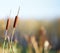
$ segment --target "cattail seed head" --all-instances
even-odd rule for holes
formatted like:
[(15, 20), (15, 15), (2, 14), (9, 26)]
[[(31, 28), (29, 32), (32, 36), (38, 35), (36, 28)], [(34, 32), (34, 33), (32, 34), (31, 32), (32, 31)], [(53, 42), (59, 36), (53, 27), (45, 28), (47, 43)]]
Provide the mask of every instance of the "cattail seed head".
[(6, 29), (7, 31), (10, 25), (10, 19), (8, 18), (7, 20)]
[(17, 24), (18, 18), (18, 16), (16, 16), (14, 21), (13, 28), (15, 28)]

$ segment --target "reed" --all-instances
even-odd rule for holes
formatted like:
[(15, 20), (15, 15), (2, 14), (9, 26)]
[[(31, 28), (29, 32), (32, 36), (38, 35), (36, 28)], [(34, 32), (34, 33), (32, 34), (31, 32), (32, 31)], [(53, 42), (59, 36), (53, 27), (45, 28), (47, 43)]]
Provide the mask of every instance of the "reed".
[(3, 53), (5, 53), (5, 48), (4, 50), (5, 46), (7, 37), (7, 33), (10, 25), (10, 19), (8, 17), (6, 27), (5, 36), (5, 37), (3, 45)]
[(18, 16), (20, 8), (21, 7), (19, 7), (17, 15), (16, 14), (13, 26), (13, 29), (11, 39), (10, 45), (11, 43), (10, 48), (12, 51), (12, 53), (14, 53), (13, 48), (13, 41), (12, 41), (15, 31), (16, 25), (17, 27)]

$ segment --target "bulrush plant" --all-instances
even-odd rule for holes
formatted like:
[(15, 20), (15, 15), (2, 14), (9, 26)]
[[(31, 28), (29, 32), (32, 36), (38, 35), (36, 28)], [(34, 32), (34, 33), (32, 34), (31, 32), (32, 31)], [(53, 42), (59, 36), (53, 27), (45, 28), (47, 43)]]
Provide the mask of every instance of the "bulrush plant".
[(14, 24), (13, 25), (13, 29), (11, 37), (10, 47), (11, 51), (11, 53), (14, 53), (13, 48), (13, 40), (12, 42), (14, 34), (17, 23), (18, 19), (18, 13), (19, 15), (20, 6), (18, 10), (17, 16), (15, 16)]
[[(17, 15), (16, 14), (13, 26), (13, 29), (11, 37), (10, 37), (7, 35), (10, 24), (10, 19), (8, 17), (7, 21), (6, 28), (4, 41), (3, 46), (3, 53), (11, 53), (15, 53), (13, 47), (14, 47), (13, 44), (13, 38), (15, 30), (17, 24), (19, 11), (20, 9), (20, 7), (19, 7)], [(7, 45), (7, 50), (8, 50), (7, 52), (5, 47), (6, 47), (6, 40), (8, 40)], [(6, 52), (5, 52), (5, 51), (6, 51)]]
[(7, 21), (5, 33), (5, 36), (3, 46), (3, 53), (5, 53), (5, 46), (7, 38), (7, 34), (10, 24), (10, 19), (8, 17)]

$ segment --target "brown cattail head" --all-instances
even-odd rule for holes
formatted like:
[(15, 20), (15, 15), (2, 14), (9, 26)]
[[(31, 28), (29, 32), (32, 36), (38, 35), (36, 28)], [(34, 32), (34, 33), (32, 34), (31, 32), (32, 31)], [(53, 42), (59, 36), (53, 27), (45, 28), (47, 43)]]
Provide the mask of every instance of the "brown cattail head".
[(13, 28), (15, 28), (17, 24), (18, 18), (18, 16), (16, 16), (14, 21)]
[(10, 19), (9, 18), (7, 19), (6, 30), (8, 30), (10, 23)]

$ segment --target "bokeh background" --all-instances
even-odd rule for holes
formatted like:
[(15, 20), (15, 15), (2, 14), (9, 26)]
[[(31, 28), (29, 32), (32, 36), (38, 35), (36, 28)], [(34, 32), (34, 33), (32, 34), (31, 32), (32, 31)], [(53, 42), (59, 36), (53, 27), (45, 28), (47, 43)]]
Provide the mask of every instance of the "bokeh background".
[[(19, 18), (17, 25), (14, 35), (14, 37), (13, 41), (16, 39), (18, 43), (18, 44), (15, 45), (15, 42), (13, 45), (15, 46), (13, 47), (17, 46), (17, 48), (14, 48), (15, 53), (25, 53), (27, 50), (27, 53), (29, 53), (30, 48), (28, 51), (27, 47), (28, 48), (27, 46), (30, 44), (27, 44), (27, 42), (24, 37), (24, 36), (28, 35), (26, 36), (32, 36), (33, 33), (35, 36), (39, 35), (39, 33), (38, 33), (40, 29), (41, 26), (44, 26), (46, 31), (46, 35), (48, 39), (52, 46), (52, 48), (51, 53), (56, 53), (56, 51), (59, 51), (60, 51), (60, 0), (0, 0), (0, 52), (2, 53), (2, 48), (4, 40), (5, 34), (4, 36), (5, 32), (5, 31), (7, 20), (9, 17), (11, 21), (10, 26), (8, 32), (9, 37), (12, 33), (14, 20), (16, 15), (17, 15), (17, 12), (20, 5), (20, 10), (18, 16), (19, 17), (18, 20)], [(6, 51), (8, 50), (6, 49), (5, 49)], [(57, 52), (58, 53), (60, 52)]]

